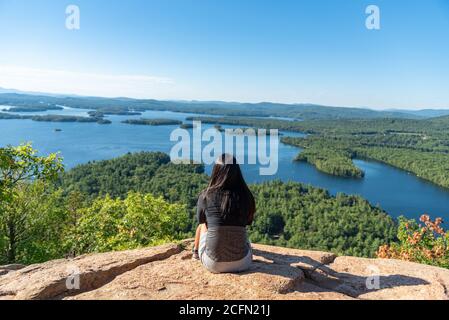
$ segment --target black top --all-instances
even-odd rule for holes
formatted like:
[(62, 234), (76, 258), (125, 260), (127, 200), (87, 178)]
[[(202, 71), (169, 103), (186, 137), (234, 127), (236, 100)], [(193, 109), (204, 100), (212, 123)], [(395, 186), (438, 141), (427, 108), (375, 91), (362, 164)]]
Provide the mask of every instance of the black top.
[(238, 204), (234, 210), (226, 215), (223, 214), (221, 208), (221, 200), (223, 196), (223, 192), (217, 192), (206, 195), (201, 193), (198, 201), (197, 210), (198, 220), (200, 224), (207, 223), (208, 231), (206, 241), (206, 254), (213, 260), (217, 262), (229, 262), (238, 261), (246, 257), (251, 249), (247, 237), (246, 226), (251, 224), (253, 219), (255, 208), (254, 203), (249, 204), (249, 208), (246, 209), (247, 206), (239, 205), (239, 200), (237, 194), (232, 200)]
[[(197, 205), (197, 218), (199, 223), (202, 224), (206, 223), (209, 229), (210, 228), (221, 226), (238, 226), (245, 227), (252, 223), (252, 216), (250, 212), (251, 208), (245, 209), (246, 208), (238, 209), (233, 212), (227, 215), (223, 215), (221, 208), (221, 200), (225, 191), (223, 192), (218, 192), (206, 195), (203, 192), (199, 197)], [(240, 199), (233, 199), (238, 202)]]

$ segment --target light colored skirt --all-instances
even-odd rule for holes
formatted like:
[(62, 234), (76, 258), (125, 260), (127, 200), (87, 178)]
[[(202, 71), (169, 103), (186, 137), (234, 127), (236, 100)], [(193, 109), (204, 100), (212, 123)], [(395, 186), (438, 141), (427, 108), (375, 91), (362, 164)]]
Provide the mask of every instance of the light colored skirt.
[(207, 233), (201, 235), (199, 247), (199, 256), (202, 263), (207, 270), (213, 273), (236, 273), (243, 272), (249, 269), (252, 263), (253, 259), (253, 253), (251, 247), (247, 256), (241, 260), (230, 262), (217, 262), (213, 260), (207, 255), (206, 251), (206, 247)]

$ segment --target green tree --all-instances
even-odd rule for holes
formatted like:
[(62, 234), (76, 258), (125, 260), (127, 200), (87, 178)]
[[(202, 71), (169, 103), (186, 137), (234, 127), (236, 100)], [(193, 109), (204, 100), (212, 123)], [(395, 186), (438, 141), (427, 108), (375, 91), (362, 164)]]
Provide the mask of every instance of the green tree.
[(185, 206), (177, 204), (170, 204), (161, 198), (157, 198), (149, 194), (130, 193), (127, 198), (123, 200), (119, 198), (113, 199), (108, 196), (96, 199), (91, 206), (79, 210), (80, 216), (76, 228), (71, 228), (65, 239), (65, 245), (71, 252), (84, 253), (131, 249), (140, 247), (156, 245), (162, 243), (182, 239), (185, 235), (182, 231), (190, 221)]
[(55, 179), (59, 173), (63, 171), (63, 167), (61, 159), (58, 154), (51, 154), (46, 157), (37, 156), (37, 151), (32, 148), (31, 144), (24, 144), (17, 147), (9, 146), (5, 148), (0, 148), (0, 200), (3, 204), (4, 201), (11, 201), (14, 195), (15, 187), (22, 182), (28, 182), (32, 180), (48, 180)]
[(42, 205), (46, 203), (43, 199), (44, 194), (46, 194), (44, 184), (47, 181), (54, 180), (63, 169), (61, 160), (57, 154), (52, 154), (47, 157), (40, 157), (30, 144), (25, 144), (17, 147), (12, 147), (0, 148), (0, 243), (2, 252), (2, 256), (0, 259), (10, 263), (16, 262), (18, 258), (18, 251), (23, 250), (23, 244), (32, 238), (32, 230), (41, 217), (36, 216), (41, 213), (44, 215), (48, 213), (48, 209), (42, 209)]
[(48, 184), (41, 181), (31, 183), (23, 183), (17, 186), (15, 192), (14, 201), (6, 203), (6, 207), (0, 219), (0, 236), (4, 239), (0, 243), (0, 261), (8, 263), (20, 262), (25, 264), (46, 261), (51, 259), (60, 258), (64, 253), (60, 245), (61, 235), (66, 226), (67, 212), (64, 205), (64, 199), (61, 191), (54, 192), (49, 191), (50, 187)]

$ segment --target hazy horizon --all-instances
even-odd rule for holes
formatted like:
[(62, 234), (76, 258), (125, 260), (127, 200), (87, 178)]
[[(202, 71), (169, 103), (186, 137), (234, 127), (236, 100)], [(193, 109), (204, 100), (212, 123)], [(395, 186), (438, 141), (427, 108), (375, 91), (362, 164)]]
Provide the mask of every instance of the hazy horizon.
[[(244, 101), (211, 100), (199, 100), (177, 99), (157, 99), (149, 97), (150, 98), (139, 98), (124, 96), (112, 96), (108, 97), (104, 96), (95, 96), (97, 95), (90, 96), (71, 93), (40, 92), (38, 91), (24, 91), (14, 88), (5, 88), (0, 86), (0, 94), (4, 94), (13, 93), (27, 95), (57, 96), (66, 97), (91, 98), (120, 99), (143, 100), (153, 100), (171, 102), (183, 102), (190, 103), (194, 102), (203, 103), (216, 103), (239, 104), (260, 104), (264, 103), (286, 105), (314, 105), (323, 107), (348, 108), (363, 109), (367, 110), (380, 111), (403, 112), (409, 111), (413, 112), (435, 110), (449, 110), (449, 108), (434, 108), (430, 107), (411, 109), (404, 108), (400, 109), (396, 108), (379, 108), (359, 106), (331, 105), (326, 105), (309, 102), (299, 102), (287, 103), (275, 101), (256, 101), (252, 102)], [(3, 90), (7, 92), (1, 92)]]

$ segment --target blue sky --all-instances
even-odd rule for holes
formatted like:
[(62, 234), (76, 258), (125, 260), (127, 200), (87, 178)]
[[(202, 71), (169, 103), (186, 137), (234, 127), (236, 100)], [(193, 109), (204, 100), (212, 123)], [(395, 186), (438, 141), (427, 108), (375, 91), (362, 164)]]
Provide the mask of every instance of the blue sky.
[[(302, 0), (142, 0), (114, 1), (92, 0), (0, 0), (0, 86), (25, 90), (105, 96), (127, 96), (139, 98), (240, 101), (249, 102), (267, 101), (293, 103), (313, 103), (342, 106), (358, 106), (376, 108), (449, 108), (449, 1), (443, 0)], [(65, 28), (65, 9), (70, 3), (80, 7), (81, 30), (70, 31)], [(368, 30), (365, 26), (365, 8), (371, 4), (378, 5), (381, 15), (381, 30)]]

